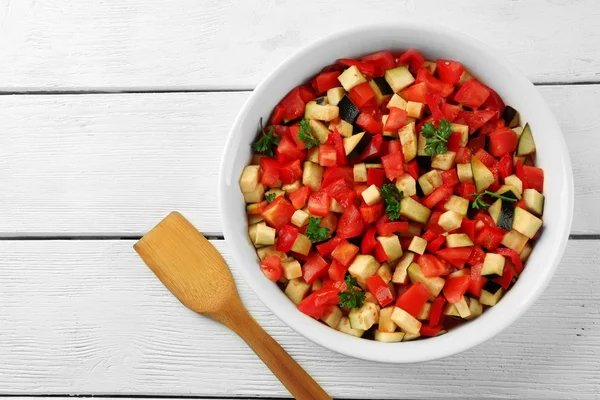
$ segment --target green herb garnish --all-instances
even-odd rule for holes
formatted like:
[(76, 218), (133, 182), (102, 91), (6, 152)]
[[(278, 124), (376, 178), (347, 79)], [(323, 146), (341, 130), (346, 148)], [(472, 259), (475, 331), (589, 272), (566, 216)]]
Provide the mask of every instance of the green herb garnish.
[(310, 149), (320, 145), (320, 141), (314, 137), (310, 124), (310, 120), (306, 119), (300, 120), (299, 126), (298, 139), (302, 141), (306, 148)]
[(359, 308), (363, 305), (365, 298), (365, 293), (357, 288), (356, 287), (358, 284), (357, 279), (349, 275), (347, 275), (344, 280), (348, 290), (338, 293), (340, 307)]
[(484, 192), (479, 194), (475, 193), (470, 194), (469, 196), (474, 196), (476, 200), (473, 200), (472, 207), (476, 209), (483, 209), (487, 208), (491, 205), (483, 200), (483, 196), (487, 195), (496, 198), (504, 200), (511, 202), (516, 202), (516, 199), (504, 196), (485, 190)]
[(425, 153), (430, 156), (446, 153), (448, 151), (447, 142), (449, 137), (452, 133), (451, 128), (451, 123), (447, 120), (440, 120), (437, 129), (432, 122), (427, 123), (422, 127), (421, 134), (427, 139), (426, 142)]
[(403, 195), (403, 192), (400, 192), (396, 186), (392, 184), (384, 184), (381, 189), (381, 195), (384, 201), (385, 205), (385, 210), (386, 214), (391, 222), (400, 218), (400, 201)]
[(267, 201), (271, 202), (275, 199), (276, 195), (276, 193), (269, 193), (265, 194), (265, 197)]
[(329, 238), (330, 233), (330, 229), (325, 227), (321, 227), (320, 225), (322, 218), (310, 217), (308, 226), (306, 230), (306, 235), (312, 243), (323, 241)]
[(252, 148), (258, 153), (271, 157), (275, 157), (274, 156), (273, 148), (277, 146), (281, 138), (275, 135), (274, 129), (272, 126), (268, 133), (265, 132), (262, 123), (262, 117), (260, 120), (260, 125), (261, 137), (256, 141), (252, 144)]

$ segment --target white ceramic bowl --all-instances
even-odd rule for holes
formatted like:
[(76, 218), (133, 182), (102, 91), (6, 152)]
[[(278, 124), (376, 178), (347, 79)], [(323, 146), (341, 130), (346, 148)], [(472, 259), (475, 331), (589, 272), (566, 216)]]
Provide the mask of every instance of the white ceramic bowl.
[[(267, 76), (251, 95), (235, 120), (226, 145), (221, 165), (219, 184), (221, 215), (225, 237), (234, 261), (233, 267), (241, 270), (243, 277), (266, 306), (281, 320), (297, 332), (314, 342), (342, 354), (367, 360), (395, 363), (417, 362), (441, 358), (473, 347), (491, 338), (510, 325), (529, 308), (545, 289), (557, 267), (567, 243), (572, 219), (573, 199), (573, 179), (568, 151), (560, 129), (548, 106), (530, 81), (489, 46), (463, 34), (442, 28), (412, 23), (399, 23), (395, 25), (360, 27), (323, 38), (302, 49), (286, 60)], [(518, 110), (523, 121), (530, 124), (537, 147), (537, 163), (545, 172), (545, 205), (543, 234), (536, 244), (521, 276), (500, 302), (481, 316), (438, 337), (399, 343), (385, 343), (353, 337), (337, 331), (301, 313), (279, 288), (262, 275), (255, 251), (247, 236), (245, 204), (237, 182), (241, 173), (251, 156), (251, 144), (256, 137), (259, 118), (267, 119), (273, 108), (287, 92), (338, 59), (359, 56), (383, 49), (403, 49), (416, 48), (429, 59), (446, 58), (460, 61), (477, 77), (496, 91), (505, 102)]]

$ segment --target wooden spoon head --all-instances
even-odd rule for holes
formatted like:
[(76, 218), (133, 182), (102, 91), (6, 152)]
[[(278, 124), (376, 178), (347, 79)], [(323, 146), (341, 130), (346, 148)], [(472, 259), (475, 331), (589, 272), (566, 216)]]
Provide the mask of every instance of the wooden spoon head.
[(236, 288), (227, 264), (216, 249), (190, 222), (177, 212), (172, 212), (135, 244), (134, 248), (147, 265), (170, 291), (188, 308), (199, 313), (216, 313), (229, 301), (238, 296)]

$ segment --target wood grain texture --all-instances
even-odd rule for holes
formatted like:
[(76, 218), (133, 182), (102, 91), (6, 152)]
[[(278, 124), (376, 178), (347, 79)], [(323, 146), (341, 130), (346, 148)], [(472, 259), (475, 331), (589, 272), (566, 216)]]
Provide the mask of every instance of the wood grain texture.
[[(286, 391), (242, 341), (222, 326), (188, 310), (175, 299), (132, 250), (133, 241), (0, 241), (0, 394), (81, 394), (231, 396), (287, 396)], [(403, 366), (363, 362), (332, 353), (310, 342), (283, 325), (254, 296), (236, 271), (249, 265), (236, 266), (233, 271), (243, 301), (260, 324), (335, 398), (478, 398), (596, 399), (600, 390), (600, 278), (600, 250), (596, 241), (571, 241), (561, 265), (546, 292), (527, 314), (494, 339), (470, 351), (439, 361)], [(214, 245), (230, 260), (223, 242), (218, 240)]]
[(25, 0), (0, 0), (0, 36), (6, 40), (0, 41), (0, 90), (11, 91), (61, 90), (242, 89), (252, 88), (276, 65), (299, 48), (331, 32), (348, 28), (349, 23), (401, 22), (401, 18), (421, 18), (425, 23), (446, 25), (471, 35), (495, 47), (535, 82), (571, 82), (597, 80), (600, 76), (600, 26), (596, 23), (600, 15), (596, 0), (527, 0), (478, 2), (475, 12), (472, 0), (425, 1), (403, 0), (384, 2), (376, 0), (355, 0), (340, 2), (277, 0), (238, 0), (225, 2), (212, 0), (181, 0), (168, 4), (161, 0), (63, 0), (47, 1)]
[[(220, 159), (232, 121), (249, 94), (245, 92), (219, 93), (60, 95), (0, 96), (0, 205), (0, 236), (37, 235), (130, 235), (140, 236), (171, 210), (178, 209), (206, 234), (219, 235), (221, 231), (216, 192)], [(597, 111), (600, 107), (600, 85), (577, 85), (573, 86), (548, 86), (539, 88), (554, 111), (566, 137), (573, 164), (575, 180), (575, 214), (572, 232), (578, 234), (598, 234), (600, 215), (600, 160), (596, 153), (600, 145), (600, 118)]]

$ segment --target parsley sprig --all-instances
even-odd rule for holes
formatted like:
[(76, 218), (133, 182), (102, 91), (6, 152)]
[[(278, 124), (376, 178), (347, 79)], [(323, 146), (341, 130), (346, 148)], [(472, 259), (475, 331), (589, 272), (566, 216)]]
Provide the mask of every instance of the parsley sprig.
[(310, 120), (306, 119), (300, 120), (299, 126), (298, 139), (302, 141), (306, 148), (310, 149), (320, 145), (320, 141), (314, 137), (310, 124)]
[(276, 195), (276, 193), (269, 193), (265, 194), (265, 197), (267, 201), (271, 202), (275, 199)]
[(385, 205), (385, 210), (386, 214), (391, 221), (396, 220), (400, 218), (400, 200), (402, 199), (403, 193), (393, 184), (384, 184), (381, 189), (381, 195), (384, 201)]
[(261, 135), (259, 139), (252, 144), (252, 148), (258, 153), (271, 157), (275, 157), (274, 156), (273, 148), (277, 146), (281, 138), (275, 135), (275, 132), (273, 126), (267, 134), (264, 130), (261, 117), (260, 122), (260, 129)]
[(517, 199), (500, 195), (486, 190), (484, 192), (479, 194), (475, 193), (468, 195), (475, 197), (472, 204), (472, 208), (479, 209), (483, 209), (487, 208), (491, 205), (483, 200), (483, 196), (487, 195), (495, 198), (505, 200), (511, 202), (516, 202)]
[(330, 233), (330, 229), (325, 227), (321, 227), (320, 224), (322, 218), (310, 217), (308, 226), (306, 230), (306, 235), (312, 243), (323, 241), (329, 238)]
[(365, 298), (365, 293), (356, 287), (358, 284), (357, 279), (349, 275), (347, 275), (344, 280), (348, 290), (338, 293), (339, 301), (339, 306), (343, 307), (354, 308), (359, 308), (363, 305)]
[(422, 127), (421, 134), (427, 139), (426, 142), (425, 153), (430, 156), (447, 153), (448, 149), (447, 144), (448, 139), (452, 133), (451, 128), (451, 123), (447, 120), (440, 120), (437, 129), (431, 121)]

